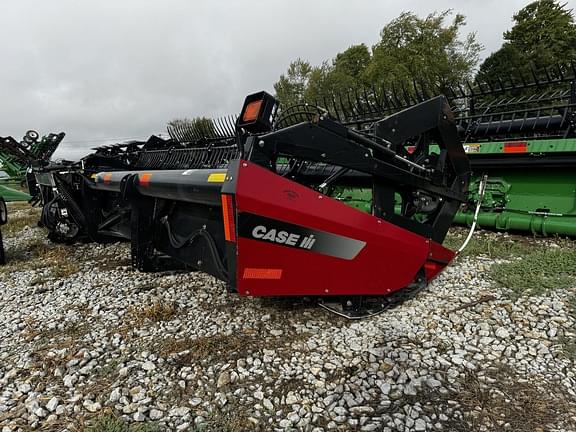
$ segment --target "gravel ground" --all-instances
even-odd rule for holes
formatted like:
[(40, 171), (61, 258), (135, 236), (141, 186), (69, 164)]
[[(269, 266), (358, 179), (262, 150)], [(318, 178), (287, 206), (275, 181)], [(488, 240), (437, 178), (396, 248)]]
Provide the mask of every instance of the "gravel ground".
[[(575, 341), (574, 289), (552, 290), (541, 296), (523, 296), (513, 300), (487, 276), (495, 260), (480, 256), (460, 258), (427, 289), (408, 302), (375, 318), (349, 322), (311, 304), (246, 298), (226, 294), (224, 284), (202, 273), (142, 274), (131, 270), (127, 244), (60, 246), (47, 243), (42, 229), (25, 227), (4, 235), (9, 264), (0, 270), (0, 432), (35, 430), (149, 431), (153, 430), (202, 431), (288, 430), (419, 431), (549, 431), (576, 431), (576, 348), (565, 341)], [(29, 209), (10, 212), (10, 218), (32, 219)]]

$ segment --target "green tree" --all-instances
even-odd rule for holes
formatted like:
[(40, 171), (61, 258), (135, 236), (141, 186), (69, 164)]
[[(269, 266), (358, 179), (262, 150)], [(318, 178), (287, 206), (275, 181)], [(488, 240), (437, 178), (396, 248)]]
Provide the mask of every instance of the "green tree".
[(442, 86), (455, 85), (471, 77), (482, 47), (476, 40), (475, 32), (461, 39), (460, 30), (465, 24), (465, 17), (457, 13), (451, 23), (445, 24), (452, 11), (446, 11), (432, 14), (423, 19), (410, 12), (405, 12), (385, 26), (381, 33), (381, 41), (373, 47), (372, 60), (367, 71), (369, 82), (385, 85), (394, 83), (408, 87), (413, 80), (436, 84)]
[(571, 10), (567, 9), (565, 4), (560, 4), (555, 0), (538, 0), (524, 7), (513, 16), (514, 24), (512, 28), (504, 33), (504, 43), (501, 48), (490, 55), (481, 65), (479, 71), (479, 77), (491, 81), (510, 78), (518, 82), (524, 76), (529, 76), (531, 67), (540, 69), (559, 64), (562, 65), (576, 58), (576, 26)]
[(304, 100), (304, 96), (313, 68), (309, 63), (299, 58), (291, 63), (286, 73), (281, 75), (279, 81), (274, 84), (274, 88), (278, 99), (282, 104), (291, 105), (303, 102)]
[(304, 93), (305, 99), (311, 101), (320, 101), (324, 96), (335, 93), (342, 93), (357, 88), (366, 83), (365, 76), (365, 71), (371, 60), (371, 55), (368, 47), (364, 44), (352, 46), (340, 53), (333, 59), (331, 64), (325, 62), (319, 67), (313, 68), (309, 78), (307, 87)]
[(337, 54), (333, 62), (334, 70), (335, 73), (339, 73), (354, 78), (358, 78), (363, 74), (371, 59), (371, 56), (367, 46), (363, 43), (358, 45), (354, 45), (350, 47), (342, 53)]
[(410, 12), (403, 13), (384, 27), (380, 34), (380, 41), (370, 49), (364, 44), (354, 45), (334, 57), (331, 62), (324, 62), (321, 66), (313, 67), (307, 62), (299, 59), (291, 64), (287, 71), (275, 85), (276, 95), (283, 104), (304, 100), (315, 102), (334, 93), (342, 93), (368, 85), (376, 87), (404, 86), (409, 87), (414, 80), (442, 85), (457, 84), (471, 77), (478, 60), (481, 47), (473, 33), (461, 38), (460, 32), (465, 23), (464, 16), (457, 14), (450, 23), (451, 10), (421, 18)]

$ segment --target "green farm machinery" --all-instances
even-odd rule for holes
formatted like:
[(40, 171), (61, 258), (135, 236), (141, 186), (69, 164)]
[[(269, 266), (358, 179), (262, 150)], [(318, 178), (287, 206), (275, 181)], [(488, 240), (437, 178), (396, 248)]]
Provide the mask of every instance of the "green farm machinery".
[[(477, 219), (478, 226), (496, 230), (526, 232), (545, 236), (554, 235), (576, 236), (576, 68), (574, 63), (537, 72), (533, 70), (520, 80), (502, 79), (495, 83), (478, 80), (455, 87), (427, 85), (416, 83), (410, 88), (367, 89), (344, 95), (339, 95), (314, 102), (345, 123), (360, 130), (369, 129), (376, 118), (414, 106), (434, 94), (443, 93), (448, 98), (458, 126), (458, 130), (473, 171), (467, 201), (461, 207), (454, 220), (456, 224), (472, 225), (478, 201), (481, 182), (485, 179), (486, 185)], [(338, 198), (370, 213), (372, 206), (372, 197), (369, 189), (348, 189), (336, 191)], [(435, 136), (424, 138), (407, 145), (407, 154), (414, 152), (425, 155), (439, 155), (439, 149), (434, 143)], [(396, 212), (400, 211), (400, 197), (397, 197)]]
[[(34, 168), (39, 168), (46, 165), (64, 137), (64, 133), (55, 134), (51, 133), (42, 137), (35, 130), (29, 130), (20, 142), (10, 136), (6, 137), (0, 137), (0, 171), (3, 171), (7, 176), (0, 178), (0, 195), (6, 202), (17, 201), (27, 201), (31, 199), (31, 195), (25, 192), (24, 189), (28, 183), (28, 189), (34, 194), (35, 186), (34, 176), (29, 171)], [(33, 182), (29, 184), (29, 179)]]

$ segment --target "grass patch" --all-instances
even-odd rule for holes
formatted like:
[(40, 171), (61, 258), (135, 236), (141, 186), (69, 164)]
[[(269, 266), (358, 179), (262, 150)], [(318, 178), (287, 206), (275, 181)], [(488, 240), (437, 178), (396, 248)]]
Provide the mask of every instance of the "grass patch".
[(468, 373), (462, 382), (459, 391), (449, 397), (459, 402), (462, 411), (466, 414), (462, 420), (453, 419), (447, 430), (455, 431), (488, 430), (508, 430), (518, 432), (533, 432), (539, 430), (548, 430), (552, 427), (559, 427), (563, 422), (567, 422), (572, 426), (576, 426), (573, 421), (569, 418), (571, 410), (569, 402), (554, 392), (556, 388), (551, 385), (546, 388), (541, 388), (517, 375), (512, 368), (505, 365), (498, 365), (484, 370), (486, 376), (493, 379), (494, 383), (488, 385), (482, 382), (477, 373)]
[(190, 432), (210, 432), (214, 431), (223, 432), (240, 432), (262, 430), (252, 423), (244, 416), (235, 411), (225, 413), (221, 412), (215, 413), (207, 419), (204, 423), (195, 426), (190, 429)]
[(27, 270), (36, 270), (47, 269), (47, 272), (38, 275), (31, 280), (30, 285), (37, 285), (59, 279), (65, 278), (77, 273), (80, 269), (79, 265), (74, 261), (73, 248), (61, 245), (56, 245), (46, 242), (44, 239), (36, 238), (25, 244), (14, 247), (8, 248), (6, 252), (7, 258), (7, 265), (0, 267), (0, 273), (9, 274), (16, 271)]
[(69, 263), (60, 264), (55, 266), (50, 269), (50, 276), (57, 279), (66, 278), (78, 272), (80, 268), (75, 263), (67, 262)]
[[(485, 256), (491, 258), (507, 258), (513, 256), (521, 256), (528, 252), (532, 248), (536, 246), (527, 238), (516, 236), (509, 236), (505, 237), (491, 232), (476, 232), (467, 246), (461, 254), (461, 256)], [(443, 245), (452, 250), (456, 250), (462, 246), (467, 234), (460, 228), (450, 230), (443, 244)]]
[[(41, 238), (33, 237), (24, 244), (8, 247), (6, 251), (7, 265), (0, 270), (3, 274), (24, 269), (36, 270), (41, 269), (50, 269), (47, 273), (36, 277), (31, 281), (31, 285), (38, 285), (56, 279), (66, 278), (79, 271), (79, 267), (73, 260), (73, 249), (62, 245), (54, 245)], [(20, 209), (14, 214), (9, 215), (7, 224), (2, 227), (3, 233), (10, 237), (15, 237), (26, 227), (36, 227), (40, 216), (40, 209), (26, 205), (26, 208)], [(14, 206), (10, 206), (10, 210), (14, 210)]]
[(2, 227), (2, 232), (8, 236), (12, 236), (16, 234), (21, 232), (25, 227), (36, 227), (40, 218), (40, 210), (36, 208), (28, 207), (28, 209), (19, 210), (17, 214), (10, 214), (10, 210), (9, 208), (8, 220), (7, 224)]
[(7, 264), (0, 269), (1, 272), (10, 272), (14, 271), (14, 267), (20, 268), (25, 265), (28, 268), (38, 268), (38, 263), (31, 261), (34, 259), (45, 249), (49, 247), (42, 238), (34, 238), (25, 244), (21, 244), (17, 246), (5, 247), (6, 258)]
[[(25, 209), (32, 209), (33, 207), (26, 201), (11, 201), (13, 202), (8, 202), (6, 203), (8, 208), (9, 213), (15, 211)], [(17, 188), (23, 191), (27, 189)]]
[(511, 297), (516, 298), (522, 295), (541, 295), (553, 289), (565, 289), (576, 285), (576, 249), (546, 248), (541, 246), (525, 254), (521, 258), (508, 262), (494, 264), (490, 270), (491, 278), (509, 290)]
[(105, 415), (97, 418), (92, 421), (92, 424), (81, 429), (83, 432), (157, 432), (161, 431), (160, 427), (154, 423), (130, 424), (115, 416), (111, 415)]

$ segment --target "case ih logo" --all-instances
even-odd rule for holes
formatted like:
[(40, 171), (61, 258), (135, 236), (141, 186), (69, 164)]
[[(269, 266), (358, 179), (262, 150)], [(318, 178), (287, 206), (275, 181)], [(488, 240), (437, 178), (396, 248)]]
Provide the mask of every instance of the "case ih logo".
[(239, 224), (238, 228), (239, 236), (246, 238), (293, 248), (304, 249), (311, 252), (318, 253), (348, 260), (354, 259), (365, 246), (367, 242), (302, 226), (249, 213), (243, 212), (238, 215)]
[(311, 249), (316, 241), (313, 235), (308, 236), (301, 239), (301, 234), (288, 233), (287, 231), (277, 231), (275, 228), (269, 229), (262, 225), (257, 225), (252, 231), (252, 237), (273, 242), (280, 244), (284, 244), (288, 246), (297, 246), (306, 249)]

